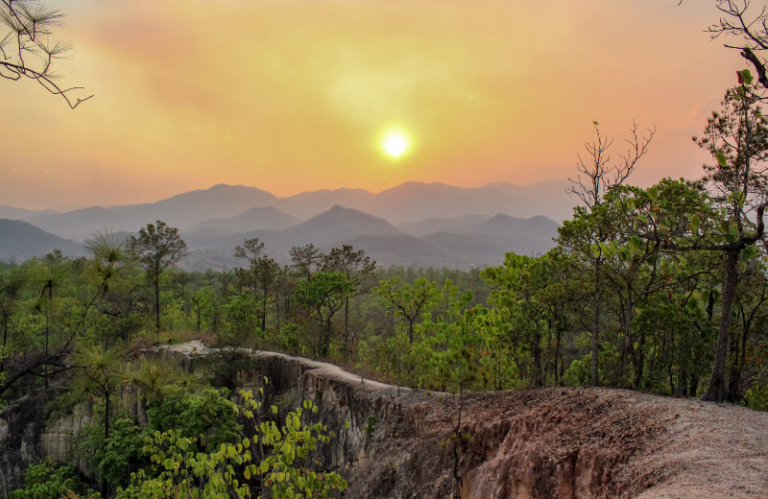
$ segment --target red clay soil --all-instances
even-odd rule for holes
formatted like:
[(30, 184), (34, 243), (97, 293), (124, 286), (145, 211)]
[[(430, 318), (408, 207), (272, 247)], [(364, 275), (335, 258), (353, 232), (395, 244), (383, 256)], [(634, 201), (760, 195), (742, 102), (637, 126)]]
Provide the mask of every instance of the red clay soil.
[[(466, 393), (463, 398), (445, 394), (414, 392), (368, 381), (362, 384), (360, 378), (331, 365), (285, 355), (260, 352), (261, 367), (253, 376), (268, 375), (275, 397), (290, 394), (292, 400), (312, 399), (320, 404), (320, 419), (337, 434), (322, 456), (326, 466), (342, 470), (350, 482), (345, 498), (561, 499), (624, 498), (658, 499), (729, 498), (768, 499), (768, 414), (734, 406), (656, 396), (624, 390), (555, 388), (512, 392)], [(365, 432), (371, 415), (377, 418), (372, 436)], [(343, 429), (346, 421), (352, 422), (348, 430)]]
[(465, 398), (460, 432), (456, 436), (459, 403), (454, 397), (434, 398), (400, 410), (403, 417), (386, 423), (369, 444), (367, 454), (354, 465), (349, 496), (361, 497), (548, 498), (757, 498), (768, 498), (768, 415), (737, 407), (647, 395), (623, 390), (548, 389), (534, 391), (472, 394)]

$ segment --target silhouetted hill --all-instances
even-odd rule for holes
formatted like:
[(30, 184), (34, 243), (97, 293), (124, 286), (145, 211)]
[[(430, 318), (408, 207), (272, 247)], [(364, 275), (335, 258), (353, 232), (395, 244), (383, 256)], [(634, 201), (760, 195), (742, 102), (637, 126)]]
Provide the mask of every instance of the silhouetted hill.
[(532, 239), (549, 239), (557, 236), (558, 223), (542, 216), (538, 216), (526, 219), (522, 218), (517, 218), (502, 214), (497, 214), (489, 219), (471, 228), (468, 233), (473, 234), (499, 236), (520, 237)]
[(511, 199), (513, 203), (510, 210), (501, 210), (498, 212), (520, 217), (529, 217), (541, 215), (558, 222), (573, 218), (573, 207), (581, 204), (581, 200), (577, 196), (567, 194), (566, 189), (572, 185), (569, 181), (546, 181), (527, 185), (518, 185), (505, 182), (495, 182), (487, 184), (481, 187), (495, 189)]
[(188, 227), (206, 220), (217, 218), (229, 218), (243, 213), (250, 208), (269, 206), (277, 203), (278, 198), (269, 192), (252, 187), (237, 185), (219, 184), (205, 190), (197, 190), (185, 193), (155, 203), (113, 207), (107, 209), (134, 225), (133, 230), (137, 230), (148, 223), (160, 220), (174, 227)]
[(42, 256), (56, 249), (61, 250), (64, 254), (78, 256), (84, 253), (83, 246), (49, 233), (27, 222), (16, 220), (0, 219), (0, 261), (22, 261), (35, 256)]
[(508, 197), (496, 190), (488, 188), (462, 188), (440, 183), (407, 182), (377, 194), (368, 212), (384, 218), (394, 223), (410, 222), (437, 217), (454, 217), (472, 214), (486, 214), (490, 215), (501, 212), (507, 212)]
[(106, 229), (116, 231), (124, 230), (129, 231), (136, 231), (140, 228), (135, 226), (117, 214), (103, 207), (91, 207), (64, 213), (56, 213), (40, 215), (28, 219), (29, 222), (44, 230), (61, 237), (81, 241), (87, 238), (96, 231)]
[(376, 195), (364, 189), (349, 189), (343, 188), (334, 190), (326, 189), (304, 192), (285, 198), (281, 198), (276, 206), (301, 219), (308, 219), (337, 205), (358, 209), (368, 212), (365, 208), (369, 206)]
[(432, 218), (415, 222), (404, 222), (396, 226), (404, 233), (418, 237), (437, 232), (447, 232), (461, 234), (465, 234), (471, 231), (479, 224), (483, 223), (491, 217), (487, 215), (467, 215), (451, 218)]
[(399, 234), (398, 229), (384, 220), (359, 211), (338, 206), (334, 206), (329, 210), (306, 221), (283, 230), (272, 230), (266, 229), (226, 235), (206, 235), (194, 233), (183, 236), (190, 250), (190, 254), (181, 264), (184, 268), (204, 270), (205, 265), (212, 265), (216, 268), (230, 268), (244, 264), (233, 257), (235, 247), (242, 244), (245, 239), (256, 238), (265, 243), (265, 252), (282, 264), (290, 263), (289, 251), (292, 247), (313, 244), (322, 251), (328, 251), (334, 246), (341, 246), (345, 240), (363, 235)]
[(570, 183), (552, 181), (524, 186), (520, 186), (504, 182), (498, 182), (475, 188), (463, 188), (440, 183), (407, 182), (376, 194), (360, 189), (323, 190), (298, 194), (287, 198), (281, 198), (275, 206), (285, 212), (301, 218), (312, 216), (326, 210), (332, 205), (339, 204), (383, 218), (394, 224), (414, 222), (431, 218), (445, 219), (476, 214), (491, 216), (498, 213), (519, 217), (545, 216), (557, 221), (571, 218), (573, 206), (579, 201), (576, 197), (567, 195), (565, 189)]
[[(39, 213), (2, 207), (16, 218), (23, 218), (61, 237), (81, 240), (97, 230), (108, 229), (134, 231), (159, 219), (172, 226), (200, 235), (219, 236), (262, 228), (283, 228), (289, 225), (288, 215), (303, 220), (325, 213), (333, 206), (340, 205), (394, 223), (414, 223), (403, 228), (415, 236), (438, 232), (469, 233), (482, 218), (502, 214), (523, 219), (542, 215), (554, 220), (569, 218), (578, 199), (563, 192), (568, 182), (547, 182), (523, 186), (499, 182), (476, 188), (462, 188), (439, 183), (407, 182), (393, 188), (374, 194), (362, 189), (343, 189), (306, 192), (285, 198), (278, 198), (268, 192), (252, 187), (219, 184), (208, 189), (189, 192), (154, 203), (103, 208), (93, 207), (62, 213)], [(287, 216), (278, 221), (260, 223), (254, 213), (246, 214), (249, 209), (273, 207)], [(337, 237), (352, 237), (361, 234), (357, 229), (346, 232), (340, 224), (325, 240)]]
[(265, 252), (282, 264), (290, 264), (289, 249), (311, 243), (324, 252), (344, 244), (350, 244), (356, 249), (362, 249), (380, 265), (388, 266), (394, 264), (418, 267), (434, 267), (467, 268), (474, 266), (501, 265), (507, 252), (531, 255), (547, 252), (554, 244), (551, 238), (557, 235), (557, 224), (544, 217), (520, 219), (504, 215), (467, 217), (478, 222), (473, 224), (462, 218), (443, 220), (436, 224), (428, 220), (413, 225), (424, 229), (429, 222), (434, 226), (453, 223), (467, 232), (463, 234), (439, 232), (420, 237), (401, 233), (393, 226), (384, 220), (356, 210), (335, 206), (330, 210), (307, 221), (284, 230), (264, 230), (224, 235), (204, 235), (196, 231), (184, 237), (192, 252), (182, 263), (185, 268), (200, 270), (210, 267), (221, 269), (244, 265), (233, 257), (234, 248), (246, 239), (257, 237), (265, 244)]
[(0, 219), (23, 220), (39, 215), (57, 213), (55, 210), (30, 210), (2, 205), (0, 205)]
[(398, 234), (399, 230), (387, 221), (355, 209), (351, 209), (336, 205), (329, 210), (299, 224), (285, 230), (285, 234), (319, 245), (337, 242), (360, 235), (379, 235)]
[(184, 234), (211, 235), (222, 235), (240, 232), (246, 232), (264, 229), (284, 229), (299, 223), (298, 219), (271, 206), (255, 207), (233, 217), (207, 220), (194, 225), (184, 230)]
[(503, 263), (505, 254), (509, 252), (525, 255), (535, 255), (544, 253), (555, 245), (549, 238), (528, 239), (528, 238), (500, 235), (455, 234), (442, 232), (426, 235), (422, 239), (444, 248), (456, 256), (460, 256), (470, 264), (477, 265), (499, 265)]

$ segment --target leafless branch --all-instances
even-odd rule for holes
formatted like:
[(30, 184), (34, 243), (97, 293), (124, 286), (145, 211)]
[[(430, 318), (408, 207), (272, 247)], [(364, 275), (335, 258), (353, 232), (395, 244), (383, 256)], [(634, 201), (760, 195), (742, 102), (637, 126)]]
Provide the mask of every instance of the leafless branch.
[(595, 141), (586, 143), (585, 148), (589, 157), (586, 163), (580, 154), (577, 166), (579, 173), (576, 179), (568, 179), (573, 184), (566, 190), (567, 194), (576, 194), (585, 205), (591, 208), (600, 206), (604, 194), (613, 187), (622, 185), (634, 171), (639, 160), (647, 153), (649, 145), (656, 132), (656, 128), (648, 129), (648, 135), (640, 137), (638, 133), (638, 125), (634, 120), (631, 130), (632, 138), (625, 141), (630, 145), (627, 151), (624, 155), (619, 155), (620, 161), (612, 163), (608, 151), (615, 141), (601, 134), (599, 124), (596, 120), (593, 124), (597, 137)]

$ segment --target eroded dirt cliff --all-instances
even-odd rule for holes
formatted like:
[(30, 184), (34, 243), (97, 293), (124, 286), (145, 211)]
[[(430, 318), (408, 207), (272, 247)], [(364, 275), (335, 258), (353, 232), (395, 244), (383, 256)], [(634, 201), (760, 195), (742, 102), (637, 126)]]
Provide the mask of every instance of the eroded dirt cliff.
[[(745, 498), (768, 497), (768, 414), (693, 400), (666, 398), (623, 390), (558, 388), (512, 392), (469, 393), (462, 396), (417, 392), (365, 381), (334, 366), (278, 354), (262, 353), (259, 375), (269, 376), (272, 394), (296, 401), (309, 398), (321, 404), (320, 418), (339, 435), (326, 450), (326, 463), (345, 471), (351, 480), (347, 498), (453, 498), (471, 499), (531, 498)], [(370, 415), (378, 418), (373, 435), (365, 434)], [(351, 421), (350, 430), (343, 430), (343, 422)]]
[[(514, 392), (466, 393), (462, 396), (417, 392), (364, 380), (335, 366), (275, 353), (258, 353), (258, 370), (241, 374), (244, 386), (257, 386), (263, 375), (269, 377), (268, 396), (286, 410), (310, 398), (322, 408), (314, 418), (328, 425), (337, 435), (322, 451), (326, 466), (342, 471), (351, 481), (345, 498), (449, 498), (457, 499), (536, 498), (644, 498), (768, 498), (768, 414), (692, 400), (664, 398), (625, 390), (556, 388)], [(0, 412), (0, 462), (14, 486), (29, 462), (38, 459), (53, 442), (59, 455), (67, 455), (66, 440), (59, 426), (45, 427), (45, 396), (23, 399)], [(177, 354), (189, 358), (206, 353), (206, 347), (198, 342), (171, 347)]]

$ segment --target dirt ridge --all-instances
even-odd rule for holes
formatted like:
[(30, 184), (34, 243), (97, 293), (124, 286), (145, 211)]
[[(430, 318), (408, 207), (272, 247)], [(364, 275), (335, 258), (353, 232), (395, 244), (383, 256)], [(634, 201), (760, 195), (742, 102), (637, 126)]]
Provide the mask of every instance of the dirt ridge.
[[(554, 388), (508, 392), (467, 393), (462, 397), (408, 390), (361, 379), (332, 365), (282, 354), (259, 352), (260, 369), (251, 376), (269, 376), (271, 395), (315, 400), (321, 406), (320, 419), (339, 435), (322, 456), (329, 467), (341, 470), (351, 479), (347, 498), (453, 498), (471, 499), (532, 498), (641, 498), (768, 498), (768, 415), (737, 406), (712, 404), (694, 399), (677, 399), (618, 389)], [(373, 435), (366, 435), (365, 428), (369, 415), (378, 418)], [(457, 436), (456, 429), (460, 408), (463, 420)], [(343, 430), (344, 421), (351, 421), (350, 430)]]

